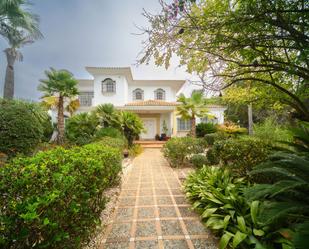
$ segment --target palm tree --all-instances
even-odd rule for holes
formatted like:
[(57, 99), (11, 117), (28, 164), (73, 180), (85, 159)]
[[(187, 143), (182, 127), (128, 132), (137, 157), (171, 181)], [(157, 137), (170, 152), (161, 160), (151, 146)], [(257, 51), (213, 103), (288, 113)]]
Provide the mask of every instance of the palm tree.
[(6, 37), (7, 32), (9, 34), (11, 29), (16, 29), (26, 31), (33, 35), (37, 36), (41, 36), (38, 26), (39, 20), (38, 16), (26, 10), (26, 7), (30, 4), (25, 0), (0, 0), (0, 35)]
[(121, 111), (120, 113), (119, 111), (119, 122), (120, 122), (123, 133), (126, 138), (128, 142), (128, 145), (131, 146), (133, 145), (133, 141), (144, 131), (144, 126), (142, 121), (139, 117), (139, 116), (134, 113), (125, 111)]
[[(68, 112), (70, 115), (71, 118), (76, 111), (77, 111), (80, 106), (80, 103), (78, 98), (71, 98), (73, 99), (68, 98), (64, 100), (65, 111)], [(59, 102), (59, 97), (57, 96), (46, 96), (48, 97), (43, 97), (42, 100), (43, 105), (49, 109), (57, 109)]]
[(119, 126), (118, 113), (113, 104), (108, 103), (106, 104), (98, 105), (95, 111), (100, 120), (102, 126), (104, 127), (115, 126)]
[(186, 95), (182, 94), (178, 97), (178, 102), (182, 103), (180, 104), (182, 105), (177, 106), (177, 110), (182, 119), (191, 121), (191, 130), (190, 132), (191, 136), (195, 137), (196, 135), (196, 117), (206, 117), (208, 112), (206, 104), (206, 100), (203, 95), (203, 93), (198, 91), (193, 91), (191, 97), (189, 98), (185, 97), (185, 96)]
[(14, 64), (16, 60), (22, 61), (23, 57), (21, 53), (18, 49), (27, 44), (33, 43), (37, 39), (43, 37), (38, 28), (38, 17), (22, 9), (21, 6), (26, 4), (26, 1), (22, 0), (1, 0), (0, 5), (0, 33), (9, 43), (10, 47), (4, 50), (7, 58), (7, 65), (4, 88), (4, 98), (13, 98), (14, 94)]
[(3, 97), (5, 98), (12, 99), (14, 95), (14, 65), (16, 61), (22, 61), (23, 59), (23, 55), (18, 49), (23, 46), (34, 42), (32, 38), (33, 37), (25, 36), (24, 37), (23, 33), (16, 30), (15, 29), (14, 33), (12, 29), (10, 34), (7, 34), (7, 38), (8, 42), (10, 45), (10, 47), (4, 50), (7, 60), (7, 65), (5, 78), (4, 89), (4, 93)]
[(61, 145), (64, 141), (64, 105), (67, 99), (71, 99), (78, 96), (77, 81), (69, 71), (65, 70), (56, 70), (52, 68), (50, 71), (45, 71), (45, 76), (46, 74), (47, 79), (40, 80), (41, 83), (38, 88), (41, 91), (45, 93), (44, 98), (53, 96), (57, 97), (57, 126), (58, 128), (57, 143)]

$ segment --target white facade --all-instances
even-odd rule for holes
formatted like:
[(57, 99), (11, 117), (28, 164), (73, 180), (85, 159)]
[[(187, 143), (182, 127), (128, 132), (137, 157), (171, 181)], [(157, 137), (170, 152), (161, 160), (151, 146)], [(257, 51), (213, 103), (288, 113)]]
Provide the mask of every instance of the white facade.
[[(141, 139), (154, 139), (155, 136), (165, 133), (169, 136), (182, 136), (187, 134), (188, 132), (183, 125), (179, 125), (179, 118), (176, 111), (177, 104), (177, 95), (184, 84), (186, 80), (133, 80), (130, 67), (118, 68), (114, 68), (86, 67), (87, 71), (93, 76), (93, 80), (79, 80), (79, 87), (81, 105), (79, 112), (89, 111), (101, 104), (110, 103), (119, 109), (131, 111), (137, 113), (143, 120), (146, 132), (141, 135)], [(224, 122), (224, 112), (225, 108), (221, 106), (209, 106), (209, 112), (216, 117), (216, 122), (220, 124)], [(167, 127), (167, 132), (164, 132), (163, 126)], [(197, 123), (202, 122), (198, 118)]]

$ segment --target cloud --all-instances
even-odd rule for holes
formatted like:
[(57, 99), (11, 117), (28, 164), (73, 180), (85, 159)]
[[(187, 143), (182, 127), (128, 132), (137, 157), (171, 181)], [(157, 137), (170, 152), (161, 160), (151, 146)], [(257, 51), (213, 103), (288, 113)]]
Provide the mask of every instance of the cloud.
[[(41, 30), (44, 35), (44, 39), (40, 40), (29, 46), (25, 47), (21, 50), (24, 55), (24, 62), (16, 62), (16, 88), (15, 92), (16, 97), (37, 100), (41, 94), (37, 89), (38, 82), (44, 75), (44, 71), (50, 67), (58, 69), (64, 68), (69, 70), (78, 78), (89, 78), (90, 76), (84, 69), (85, 66), (129, 66), (134, 64), (138, 54), (142, 48), (142, 41), (143, 37), (131, 34), (138, 32), (134, 25), (147, 26), (146, 20), (141, 14), (144, 8), (151, 12), (158, 12), (160, 8), (158, 0), (66, 0), (33, 0), (33, 12), (39, 15), (41, 20)], [(148, 66), (143, 66), (133, 69), (134, 78), (152, 78), (156, 79), (169, 78), (183, 78), (190, 77), (181, 69), (177, 68), (177, 63), (176, 60), (168, 71), (162, 68), (156, 68), (153, 63)], [(2, 94), (6, 63), (4, 52), (0, 57), (0, 93)], [(4, 50), (7, 46), (6, 42), (2, 39), (0, 41), (0, 51)]]

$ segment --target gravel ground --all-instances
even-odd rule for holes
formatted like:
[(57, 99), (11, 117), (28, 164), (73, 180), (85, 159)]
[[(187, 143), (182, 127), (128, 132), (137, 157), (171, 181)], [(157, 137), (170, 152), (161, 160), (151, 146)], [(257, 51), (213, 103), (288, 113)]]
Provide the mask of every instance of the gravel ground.
[(96, 233), (87, 246), (84, 247), (84, 249), (95, 249), (99, 248), (102, 238), (104, 234), (104, 230), (114, 211), (115, 205), (118, 200), (119, 195), (121, 191), (121, 181), (122, 183), (130, 170), (131, 170), (132, 166), (132, 159), (128, 158), (127, 158), (123, 160), (122, 165), (122, 173), (120, 183), (116, 186), (108, 189), (104, 192), (104, 196), (105, 196), (109, 199), (104, 210), (103, 211), (100, 218), (101, 222), (100, 226), (97, 229)]

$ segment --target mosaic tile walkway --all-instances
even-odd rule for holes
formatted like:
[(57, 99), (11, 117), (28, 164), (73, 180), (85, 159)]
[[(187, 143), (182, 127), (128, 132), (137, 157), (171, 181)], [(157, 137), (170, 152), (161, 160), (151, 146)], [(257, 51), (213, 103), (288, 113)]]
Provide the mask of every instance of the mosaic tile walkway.
[(159, 149), (145, 149), (144, 153), (138, 157), (133, 162), (133, 167), (123, 184), (121, 193), (112, 219), (106, 230), (101, 248), (108, 249), (150, 249), (155, 248), (164, 249), (212, 249), (217, 248), (217, 244), (208, 230), (201, 224), (197, 215), (190, 210), (190, 206), (186, 201), (183, 194), (180, 189), (180, 182), (162, 155)]

